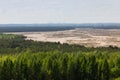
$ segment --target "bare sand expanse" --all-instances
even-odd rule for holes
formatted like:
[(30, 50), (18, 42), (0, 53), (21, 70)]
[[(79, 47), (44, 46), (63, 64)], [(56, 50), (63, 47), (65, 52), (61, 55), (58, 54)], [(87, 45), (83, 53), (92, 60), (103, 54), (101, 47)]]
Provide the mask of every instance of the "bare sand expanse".
[(106, 47), (111, 45), (114, 46), (120, 47), (120, 29), (92, 29), (78, 28), (80, 29), (68, 30), (62, 31), (46, 32), (16, 32), (11, 34), (21, 34), (27, 37), (26, 39), (30, 39), (36, 41), (52, 42), (68, 43), (71, 44), (78, 44), (83, 45), (89, 47), (98, 47), (103, 46), (101, 47), (105, 46)]

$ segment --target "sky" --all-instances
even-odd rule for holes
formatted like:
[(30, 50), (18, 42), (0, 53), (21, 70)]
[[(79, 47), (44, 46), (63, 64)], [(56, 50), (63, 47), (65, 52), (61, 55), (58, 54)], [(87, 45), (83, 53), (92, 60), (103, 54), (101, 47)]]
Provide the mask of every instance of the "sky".
[(120, 23), (120, 0), (0, 0), (0, 24), (4, 24), (13, 23), (11, 24), (18, 23), (109, 23), (107, 22), (116, 23)]

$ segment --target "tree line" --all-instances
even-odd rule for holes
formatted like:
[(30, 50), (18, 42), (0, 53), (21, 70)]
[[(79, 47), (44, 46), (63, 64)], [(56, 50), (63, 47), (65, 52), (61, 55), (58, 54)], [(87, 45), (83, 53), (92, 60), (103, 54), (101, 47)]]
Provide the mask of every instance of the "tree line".
[(36, 42), (31, 40), (27, 40), (23, 39), (26, 37), (20, 35), (19, 36), (12, 38), (0, 38), (0, 80), (119, 80), (120, 78), (120, 50), (119, 48), (110, 46), (111, 47), (97, 47), (99, 48), (86, 47), (78, 45), (61, 44), (58, 42), (59, 43), (41, 42)]

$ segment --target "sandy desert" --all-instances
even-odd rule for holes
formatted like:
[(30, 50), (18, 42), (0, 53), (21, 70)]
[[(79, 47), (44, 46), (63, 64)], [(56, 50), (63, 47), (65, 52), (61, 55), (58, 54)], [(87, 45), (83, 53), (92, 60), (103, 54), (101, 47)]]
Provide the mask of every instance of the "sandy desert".
[(45, 32), (16, 32), (12, 33), (14, 32), (10, 33), (13, 34), (23, 35), (27, 37), (26, 39), (37, 41), (50, 42), (58, 42), (62, 43), (75, 44), (83, 45), (87, 47), (106, 47), (111, 45), (114, 46), (120, 47), (120, 29), (97, 29), (81, 28), (76, 28), (78, 29), (69, 30), (61, 31)]

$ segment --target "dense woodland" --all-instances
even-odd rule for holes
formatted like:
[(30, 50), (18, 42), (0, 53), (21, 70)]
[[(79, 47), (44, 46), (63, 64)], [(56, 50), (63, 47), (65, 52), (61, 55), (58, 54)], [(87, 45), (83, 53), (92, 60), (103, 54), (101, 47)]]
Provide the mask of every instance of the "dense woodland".
[(30, 40), (26, 40), (24, 39), (25, 37), (21, 35), (5, 34), (0, 34), (0, 80), (120, 80), (120, 48), (115, 47), (111, 46), (107, 47), (100, 47), (96, 48), (90, 47), (86, 47), (78, 45), (72, 45), (56, 43), (44, 42), (39, 42)]

